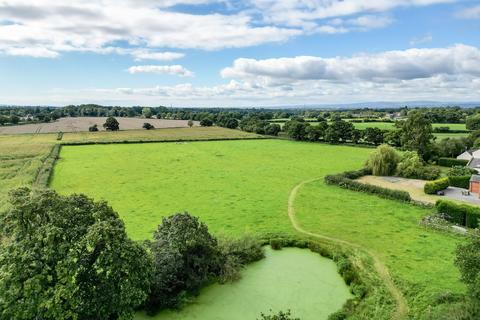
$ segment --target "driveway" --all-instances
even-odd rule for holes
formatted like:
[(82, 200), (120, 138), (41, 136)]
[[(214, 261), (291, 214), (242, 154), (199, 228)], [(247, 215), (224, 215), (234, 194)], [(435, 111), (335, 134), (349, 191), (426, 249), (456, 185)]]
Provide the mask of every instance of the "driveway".
[(472, 194), (468, 196), (463, 196), (461, 192), (466, 189), (464, 189), (453, 187), (448, 187), (445, 191), (445, 196), (429, 195), (425, 194), (423, 190), (424, 186), (427, 181), (416, 179), (410, 179), (398, 177), (384, 176), (365, 176), (358, 179), (359, 182), (380, 186), (386, 188), (400, 190), (409, 192), (410, 195), (413, 200), (433, 204), (439, 199), (445, 199), (464, 202), (480, 206), (480, 200), (476, 194)]

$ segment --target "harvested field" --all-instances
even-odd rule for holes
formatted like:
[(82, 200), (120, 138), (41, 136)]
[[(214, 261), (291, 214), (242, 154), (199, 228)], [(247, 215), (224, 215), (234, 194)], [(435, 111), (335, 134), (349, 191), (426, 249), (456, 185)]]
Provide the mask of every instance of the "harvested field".
[[(48, 123), (27, 124), (23, 125), (0, 127), (0, 134), (13, 134), (36, 133), (72, 132), (86, 132), (90, 126), (97, 124), (99, 130), (105, 131), (102, 126), (105, 123), (106, 117), (73, 117), (71, 118), (61, 118), (56, 121)], [(156, 128), (165, 128), (188, 127), (188, 121), (186, 120), (145, 119), (143, 118), (128, 118), (116, 117), (120, 125), (120, 130), (127, 130), (142, 129), (143, 124), (147, 122), (151, 124)], [(193, 125), (198, 126), (199, 124), (196, 120)]]

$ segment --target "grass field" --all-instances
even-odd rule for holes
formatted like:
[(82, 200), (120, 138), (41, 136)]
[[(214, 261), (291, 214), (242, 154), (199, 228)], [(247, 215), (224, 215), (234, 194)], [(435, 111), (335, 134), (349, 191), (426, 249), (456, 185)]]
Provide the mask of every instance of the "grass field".
[(8, 191), (13, 188), (24, 186), (29, 186), (34, 182), (36, 175), (42, 164), (44, 159), (47, 157), (56, 141), (56, 134), (46, 134), (44, 135), (0, 135), (0, 209), (2, 209), (6, 203)]
[[(180, 211), (187, 211), (200, 217), (217, 234), (239, 235), (243, 234), (294, 233), (287, 217), (287, 201), (290, 190), (299, 182), (327, 174), (361, 167), (371, 149), (275, 140), (196, 142), (180, 144), (117, 145), (70, 147), (63, 148), (51, 186), (62, 193), (82, 192), (99, 199), (105, 199), (118, 211), (125, 222), (128, 233), (136, 240), (149, 238), (163, 216)], [(461, 238), (423, 228), (418, 223), (422, 216), (429, 214), (431, 210), (325, 185), (320, 181), (305, 186), (300, 192), (297, 205), (298, 218), (304, 229), (317, 233), (334, 236), (358, 243), (377, 253), (390, 269), (397, 284), (403, 288), (415, 316), (433, 302), (435, 296), (446, 291), (461, 292), (465, 289), (458, 279), (459, 275), (453, 264), (453, 250)]]
[(191, 128), (184, 128), (149, 130), (139, 130), (112, 132), (95, 132), (69, 133), (64, 134), (62, 141), (56, 140), (58, 134), (30, 134), (0, 135), (0, 209), (4, 206), (7, 199), (8, 191), (21, 186), (31, 186), (35, 179), (37, 173), (41, 166), (43, 161), (48, 155), (55, 144), (63, 142), (74, 143), (99, 142), (146, 141), (162, 141), (200, 139), (216, 139), (257, 138), (258, 135), (248, 133), (237, 130), (233, 130), (215, 127), (195, 127)]
[(334, 262), (306, 249), (285, 248), (280, 251), (274, 251), (267, 248), (266, 253), (266, 258), (247, 267), (242, 273), (242, 278), (238, 281), (222, 285), (214, 284), (202, 290), (199, 296), (184, 308), (179, 311), (166, 310), (153, 317), (138, 313), (136, 320), (192, 320), (197, 319), (220, 320), (253, 320), (258, 318), (261, 312), (267, 313), (271, 310), (276, 311), (285, 310), (285, 306), (289, 306), (294, 316), (307, 320), (326, 319), (328, 315), (340, 309), (345, 301), (351, 297), (349, 290), (338, 273)]

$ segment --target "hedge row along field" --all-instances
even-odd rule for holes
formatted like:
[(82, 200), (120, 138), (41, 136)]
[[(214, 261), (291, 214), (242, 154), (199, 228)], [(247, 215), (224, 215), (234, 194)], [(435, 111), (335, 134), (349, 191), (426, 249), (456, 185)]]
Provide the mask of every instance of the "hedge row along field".
[(480, 207), (476, 207), (469, 205), (465, 204), (461, 204), (446, 200), (438, 200), (436, 203), (436, 207), (438, 212), (446, 215), (446, 219), (461, 226), (465, 226), (469, 228), (476, 228), (480, 225), (478, 221), (480, 218)]
[[(190, 142), (180, 143), (71, 146), (62, 148), (50, 186), (62, 193), (82, 192), (99, 199), (105, 199), (119, 212), (131, 237), (140, 240), (148, 238), (161, 217), (180, 211), (186, 211), (199, 216), (215, 234), (239, 235), (249, 233), (256, 235), (277, 234), (295, 234), (287, 218), (287, 201), (290, 190), (300, 182), (314, 178), (321, 178), (328, 174), (361, 168), (372, 149), (296, 142), (281, 140), (252, 140), (247, 141)], [(434, 210), (327, 185), (322, 180), (305, 185), (299, 193), (295, 205), (297, 219), (304, 229), (315, 233), (338, 238), (362, 245), (377, 253), (408, 300), (412, 316), (424, 315), (437, 297), (447, 292), (460, 293), (466, 290), (459, 280), (459, 273), (453, 264), (453, 252), (462, 237), (426, 229), (418, 224), (422, 217), (432, 214)]]

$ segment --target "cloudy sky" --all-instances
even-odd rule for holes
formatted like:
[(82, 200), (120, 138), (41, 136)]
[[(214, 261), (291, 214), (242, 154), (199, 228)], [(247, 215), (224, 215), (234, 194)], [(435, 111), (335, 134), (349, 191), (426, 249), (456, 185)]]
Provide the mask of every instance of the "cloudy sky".
[(348, 103), (371, 101), (402, 101), (425, 100), (467, 102), (480, 100), (480, 0), (173, 0), (0, 0), (0, 104), (57, 105), (88, 103), (123, 105), (224, 106), (261, 106)]

